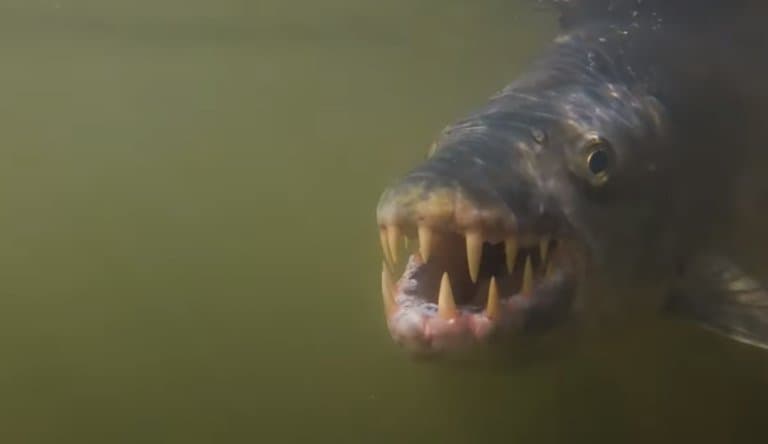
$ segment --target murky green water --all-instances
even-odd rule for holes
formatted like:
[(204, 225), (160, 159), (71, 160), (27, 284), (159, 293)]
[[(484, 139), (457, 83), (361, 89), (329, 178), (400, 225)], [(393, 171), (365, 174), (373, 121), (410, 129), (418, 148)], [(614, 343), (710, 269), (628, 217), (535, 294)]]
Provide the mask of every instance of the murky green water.
[(421, 156), (439, 128), (502, 86), (554, 31), (553, 17), (495, 1), (292, 1), (187, 1), (3, 0), (0, 4), (0, 209), (0, 443), (474, 442), (753, 442), (763, 436), (768, 387), (768, 355), (683, 325), (656, 322), (644, 329), (615, 329), (608, 338), (596, 333), (562, 334), (521, 345), (509, 359), (484, 365), (440, 365), (408, 360), (387, 338), (380, 308), (378, 272), (381, 263), (374, 222), (375, 201), (386, 183)]

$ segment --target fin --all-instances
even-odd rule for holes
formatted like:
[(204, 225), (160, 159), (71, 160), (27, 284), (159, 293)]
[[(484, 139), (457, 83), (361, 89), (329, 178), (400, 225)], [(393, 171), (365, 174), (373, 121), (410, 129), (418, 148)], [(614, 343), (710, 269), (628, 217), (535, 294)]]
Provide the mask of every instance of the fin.
[(665, 311), (669, 314), (695, 321), (707, 328), (740, 342), (763, 348), (768, 350), (768, 287), (751, 277), (727, 258), (712, 256), (698, 258), (681, 271), (680, 277), (672, 289), (666, 302)]

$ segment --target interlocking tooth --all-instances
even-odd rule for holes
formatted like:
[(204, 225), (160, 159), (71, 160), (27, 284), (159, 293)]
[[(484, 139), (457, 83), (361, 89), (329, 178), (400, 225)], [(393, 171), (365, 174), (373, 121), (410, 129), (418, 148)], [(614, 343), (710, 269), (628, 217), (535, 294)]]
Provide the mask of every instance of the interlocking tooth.
[(383, 252), (384, 258), (387, 263), (392, 264), (392, 260), (388, 244), (387, 229), (384, 227), (380, 227), (380, 237), (381, 247)]
[(442, 277), (441, 282), (438, 299), (438, 315), (445, 320), (449, 320), (454, 318), (458, 315), (449, 278), (447, 272), (445, 272)]
[(388, 315), (393, 311), (396, 305), (394, 297), (394, 289), (395, 285), (386, 263), (382, 263), (382, 276), (381, 280), (383, 301), (384, 303), (385, 311)]
[(531, 294), (533, 289), (533, 270), (530, 257), (529, 255), (526, 259), (523, 275), (523, 278), (521, 290), (521, 294), (527, 296)]
[(431, 229), (421, 224), (418, 228), (419, 252), (424, 263), (428, 262), (430, 255), (432, 247), (432, 243), (433, 233)]
[(387, 228), (387, 238), (389, 249), (390, 258), (392, 264), (397, 264), (399, 256), (399, 244), (401, 240), (401, 235), (399, 227), (394, 225)]
[(548, 236), (545, 236), (540, 239), (539, 245), (540, 253), (540, 257), (542, 262), (545, 262), (548, 254), (550, 239)]
[(427, 156), (427, 158), (430, 158), (435, 152), (437, 148), (437, 143), (435, 142), (433, 142), (428, 149)]
[(487, 317), (491, 319), (495, 319), (498, 315), (501, 308), (500, 304), (499, 293), (495, 277), (492, 277), (490, 281), (487, 301), (485, 313)]
[(508, 238), (505, 242), (506, 265), (507, 267), (508, 273), (512, 273), (514, 269), (516, 261), (516, 257), (518, 252), (518, 242), (516, 238)]
[(473, 282), (477, 282), (481, 263), (483, 239), (479, 232), (471, 232), (466, 234), (466, 245), (469, 273)]

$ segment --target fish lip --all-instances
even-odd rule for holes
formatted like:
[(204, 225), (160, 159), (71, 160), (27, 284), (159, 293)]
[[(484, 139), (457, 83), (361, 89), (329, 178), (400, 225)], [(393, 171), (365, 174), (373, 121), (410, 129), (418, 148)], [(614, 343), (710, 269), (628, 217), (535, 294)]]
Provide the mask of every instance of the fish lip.
[(531, 294), (526, 295), (519, 293), (503, 295), (501, 299), (502, 308), (495, 317), (489, 317), (480, 305), (458, 304), (456, 315), (448, 320), (439, 315), (438, 303), (418, 293), (417, 275), (425, 265), (417, 252), (410, 256), (405, 271), (395, 285), (394, 305), (385, 311), (388, 330), (393, 340), (411, 354), (418, 356), (436, 356), (466, 352), (493, 343), (497, 339), (525, 334), (547, 326), (540, 325), (542, 316), (549, 319), (566, 316), (566, 312), (554, 313), (559, 311), (569, 311), (580, 276), (580, 266), (586, 258), (580, 248), (572, 248), (567, 251), (563, 248), (554, 263), (554, 267), (547, 277), (536, 283)]
[[(481, 231), (487, 240), (502, 241), (505, 234), (517, 231), (521, 222), (491, 187), (484, 187), (479, 190), (469, 191), (467, 187), (457, 183), (435, 184), (429, 182), (427, 174), (421, 181), (418, 176), (410, 175), (407, 182), (388, 187), (381, 196), (376, 211), (377, 223), (381, 226), (399, 225), (408, 228), (414, 228), (418, 225), (430, 226), (445, 232), (463, 233), (470, 230)], [(483, 200), (478, 199), (483, 194)]]

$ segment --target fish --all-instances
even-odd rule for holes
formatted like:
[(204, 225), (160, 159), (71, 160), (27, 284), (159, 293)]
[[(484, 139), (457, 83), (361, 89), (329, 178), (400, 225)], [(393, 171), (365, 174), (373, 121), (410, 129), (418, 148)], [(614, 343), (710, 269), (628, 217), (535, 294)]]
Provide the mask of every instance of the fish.
[(746, 242), (734, 239), (765, 230), (768, 181), (763, 131), (768, 121), (764, 108), (768, 101), (768, 66), (762, 55), (768, 46), (759, 18), (768, 8), (759, 1), (691, 0), (647, 1), (563, 0), (549, 2), (560, 11), (561, 32), (516, 78), (481, 105), (442, 129), (425, 158), (386, 187), (377, 204), (376, 217), (382, 253), (381, 287), (386, 324), (393, 341), (412, 353), (437, 355), (472, 349), (508, 338), (547, 333), (575, 319), (609, 311), (636, 310), (640, 304), (673, 322), (694, 322), (740, 342), (768, 348), (768, 290), (756, 264), (766, 264), (764, 235), (749, 235)]

